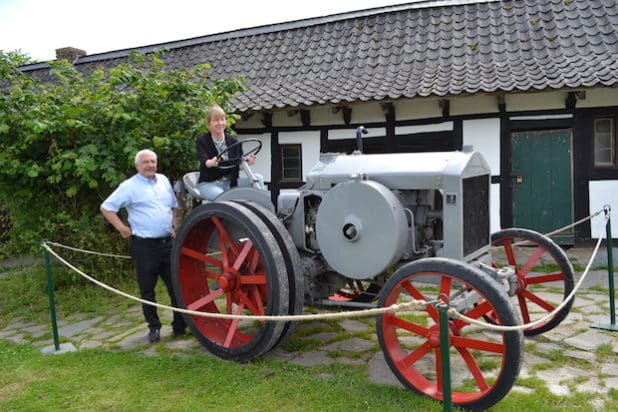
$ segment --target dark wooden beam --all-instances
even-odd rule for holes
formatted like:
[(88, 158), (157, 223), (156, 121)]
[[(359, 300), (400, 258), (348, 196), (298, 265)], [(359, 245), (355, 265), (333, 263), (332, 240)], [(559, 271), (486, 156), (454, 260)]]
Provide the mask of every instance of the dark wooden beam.
[(385, 103), (381, 103), (381, 107), (383, 114), (384, 114), (387, 121), (390, 119), (390, 120), (394, 120), (394, 116), (395, 110), (394, 104), (391, 102), (387, 102)]
[(270, 112), (263, 112), (262, 115), (262, 123), (264, 127), (269, 129), (272, 128), (272, 120), (273, 114)]
[(496, 99), (499, 110), (500, 113), (504, 113), (506, 112), (506, 108), (505, 97), (503, 94), (498, 94), (496, 97)]
[(251, 118), (255, 113), (256, 112), (251, 111), (249, 112), (243, 112), (240, 114), (243, 121), (245, 121)]
[(347, 106), (343, 106), (342, 108), (344, 124), (347, 125), (349, 125), (351, 121), (352, 110), (351, 108)]
[(577, 99), (576, 92), (568, 92), (567, 96), (565, 100), (565, 108), (570, 111), (574, 111), (576, 106)]
[(448, 99), (440, 99), (438, 103), (440, 108), (442, 112), (442, 116), (445, 117), (449, 117), (450, 115), (450, 103)]
[(310, 111), (308, 110), (300, 110), (300, 116), (303, 127), (309, 127), (311, 122), (310, 117)]

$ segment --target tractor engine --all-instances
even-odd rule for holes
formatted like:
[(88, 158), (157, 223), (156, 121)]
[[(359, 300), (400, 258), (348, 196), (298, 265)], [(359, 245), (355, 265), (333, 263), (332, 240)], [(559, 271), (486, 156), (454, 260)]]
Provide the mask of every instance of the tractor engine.
[[(282, 191), (278, 199), (278, 212), (300, 253), (305, 278), (312, 279), (326, 274), (328, 281), (313, 282), (320, 285), (321, 291), (315, 291), (316, 296), (330, 293), (350, 281), (375, 279), (398, 262), (437, 256), (469, 261), (486, 252), (489, 244), (489, 167), (477, 152), (435, 152), (434, 153), (366, 154), (323, 154), (307, 177), (307, 183), (298, 190)], [(325, 285), (332, 285), (331, 290), (324, 290)]]

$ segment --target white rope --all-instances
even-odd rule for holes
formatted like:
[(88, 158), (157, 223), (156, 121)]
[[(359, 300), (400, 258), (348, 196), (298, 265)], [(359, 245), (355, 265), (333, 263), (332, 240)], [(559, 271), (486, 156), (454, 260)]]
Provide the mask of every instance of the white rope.
[[(537, 320), (526, 324), (511, 326), (496, 325), (479, 321), (461, 314), (452, 308), (449, 308), (448, 312), (451, 317), (461, 319), (471, 324), (474, 324), (488, 329), (500, 331), (512, 331), (528, 329), (544, 323), (552, 318), (572, 300), (586, 278), (598, 251), (603, 237), (600, 236), (586, 267), (581, 277), (571, 292), (564, 301), (551, 312)], [(607, 213), (604, 226), (607, 225), (610, 215)]]
[[(597, 216), (606, 210), (605, 206), (604, 208), (599, 210), (593, 214), (583, 218), (577, 221), (563, 227), (544, 234), (544, 236), (550, 237), (551, 236), (566, 230), (567, 229), (574, 227), (588, 220), (590, 220)], [(527, 244), (531, 244), (531, 242), (527, 240), (523, 240), (518, 242), (513, 243), (513, 246), (519, 246)], [(501, 244), (500, 245), (492, 246), (492, 248), (502, 248)]]
[[(58, 255), (49, 245), (51, 245), (75, 251), (103, 256), (125, 258), (130, 259), (132, 257), (89, 251), (60, 244), (55, 242), (45, 241), (41, 245), (52, 254), (61, 262), (88, 280), (112, 292), (140, 303), (191, 315), (213, 318), (241, 320), (274, 321), (297, 321), (327, 319), (334, 319), (369, 316), (407, 310), (411, 311), (425, 308), (426, 306), (438, 303), (417, 300), (413, 299), (409, 302), (401, 303), (382, 308), (375, 308), (353, 311), (304, 315), (239, 315), (196, 311), (173, 307), (142, 299), (114, 288), (86, 274)], [(525, 330), (544, 323), (552, 318), (572, 300), (586, 278), (602, 241), (602, 237), (599, 237), (590, 259), (580, 279), (566, 299), (556, 308), (545, 316), (535, 321), (526, 324), (510, 326), (496, 325), (470, 318), (463, 315), (452, 308), (448, 308), (448, 313), (451, 318), (460, 319), (472, 324), (492, 330), (505, 331)], [(602, 212), (606, 212), (604, 227), (609, 220), (610, 216), (608, 209), (604, 208), (589, 216), (569, 225), (549, 233), (545, 236), (554, 234), (596, 217)]]
[(590, 220), (602, 213), (606, 209), (600, 209), (600, 210), (589, 216), (583, 218), (573, 223), (545, 234), (545, 236), (549, 237), (555, 234), (563, 231), (572, 227), (574, 227), (588, 220)]
[(362, 310), (330, 313), (299, 315), (239, 315), (219, 313), (203, 312), (173, 307), (142, 299), (114, 288), (88, 275), (80, 270), (58, 255), (49, 245), (52, 242), (43, 242), (42, 246), (58, 259), (62, 263), (90, 281), (107, 290), (137, 302), (186, 314), (204, 317), (223, 319), (244, 320), (271, 321), (297, 321), (327, 319), (335, 319), (357, 317), (372, 316), (385, 313), (407, 310), (411, 311), (424, 308), (432, 302), (415, 300), (414, 299), (409, 302), (394, 304), (387, 307), (366, 309)]
[(124, 255), (119, 255), (107, 253), (92, 251), (87, 250), (73, 247), (50, 241), (46, 241), (41, 244), (45, 248), (44, 244), (56, 246), (62, 248), (82, 253), (95, 255), (107, 257), (115, 257), (125, 259), (132, 259), (132, 257)]

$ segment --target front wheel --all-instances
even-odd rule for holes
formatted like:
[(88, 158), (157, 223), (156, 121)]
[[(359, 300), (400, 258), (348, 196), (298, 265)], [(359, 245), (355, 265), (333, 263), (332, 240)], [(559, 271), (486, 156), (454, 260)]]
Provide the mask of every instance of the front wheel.
[[(518, 228), (512, 228), (497, 232), (492, 235), (492, 264), (495, 268), (510, 267), (515, 271), (517, 285), (515, 293), (517, 306), (521, 314), (523, 323), (526, 324), (543, 317), (554, 310), (572, 291), (574, 287), (574, 275), (572, 266), (563, 250), (549, 238), (533, 230)], [(527, 337), (545, 332), (554, 328), (566, 318), (573, 304), (573, 298), (551, 318), (545, 322), (527, 329), (523, 332)]]
[[(401, 267), (391, 276), (382, 290), (379, 306), (384, 307), (414, 299), (425, 302), (442, 301), (469, 318), (481, 319), (488, 313), (494, 314), (501, 325), (517, 325), (519, 321), (517, 315), (506, 294), (490, 276), (475, 267), (451, 259), (439, 258), (428, 258), (409, 263)], [(523, 334), (519, 331), (495, 332), (457, 319), (448, 319), (448, 344), (450, 353), (452, 400), (454, 404), (469, 409), (485, 409), (494, 405), (507, 395), (519, 374), (523, 350)], [(379, 315), (377, 319), (377, 334), (385, 359), (393, 373), (404, 386), (420, 394), (442, 401), (444, 380), (440, 347), (440, 322), (438, 310), (434, 306), (428, 305), (423, 309), (415, 312), (398, 312)]]

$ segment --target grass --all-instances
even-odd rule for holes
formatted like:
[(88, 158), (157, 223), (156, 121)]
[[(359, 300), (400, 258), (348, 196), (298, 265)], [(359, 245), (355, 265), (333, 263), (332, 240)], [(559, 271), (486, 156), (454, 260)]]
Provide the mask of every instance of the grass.
[[(202, 349), (190, 349), (181, 353), (156, 347), (156, 357), (141, 352), (146, 346), (128, 350), (102, 349), (87, 349), (60, 355), (42, 355), (37, 347), (15, 344), (0, 338), (0, 410), (80, 411), (85, 410), (150, 410), (173, 411), (206, 410), (237, 411), (401, 411), (443, 411), (443, 405), (395, 386), (380, 386), (368, 382), (366, 365), (336, 364), (310, 367), (269, 359), (261, 359), (245, 364), (230, 362), (203, 353)], [(18, 275), (6, 269), (0, 279), (0, 331), (17, 317), (40, 324), (50, 323), (45, 272), (42, 265), (36, 265)], [(55, 294), (59, 320), (73, 313), (99, 314), (125, 312), (137, 305), (54, 266)], [(545, 412), (591, 410), (590, 397), (583, 395), (562, 397), (551, 394), (541, 379), (520, 377), (515, 385), (527, 388), (532, 394), (512, 390), (492, 411), (541, 410)], [(366, 332), (347, 332), (335, 321), (301, 323), (292, 337), (282, 346), (289, 351), (312, 351), (325, 344), (314, 335), (322, 333), (336, 333), (327, 343), (353, 337), (368, 338)], [(116, 275), (114, 287), (135, 294), (136, 286), (132, 274)], [(603, 345), (596, 351), (597, 358), (609, 361), (615, 357), (610, 345)], [(612, 410), (610, 406), (616, 404), (618, 391), (609, 387), (604, 410)], [(335, 357), (364, 358), (367, 353), (346, 353), (336, 350), (328, 354)], [(558, 353), (552, 353), (547, 365), (570, 364)], [(160, 281), (156, 292), (161, 298), (166, 294)], [(422, 319), (412, 313), (409, 319), (422, 324)], [(496, 367), (489, 360), (481, 369)], [(371, 324), (372, 320), (362, 319), (363, 323)], [(529, 344), (526, 351), (535, 349)]]
[(4, 370), (0, 378), (0, 410), (80, 411), (85, 410), (148, 410), (171, 411), (208, 410), (237, 411), (360, 411), (367, 410), (396, 411), (413, 409), (428, 411), (443, 410), (438, 403), (414, 395), (401, 389), (368, 384), (361, 368), (348, 365), (336, 365), (308, 368), (275, 361), (260, 361), (247, 364), (238, 364), (199, 354), (188, 359), (166, 354), (150, 357), (130, 351), (120, 352), (109, 352), (102, 350), (86, 350), (60, 355), (43, 355), (28, 346), (12, 345), (0, 340), (0, 359)]

